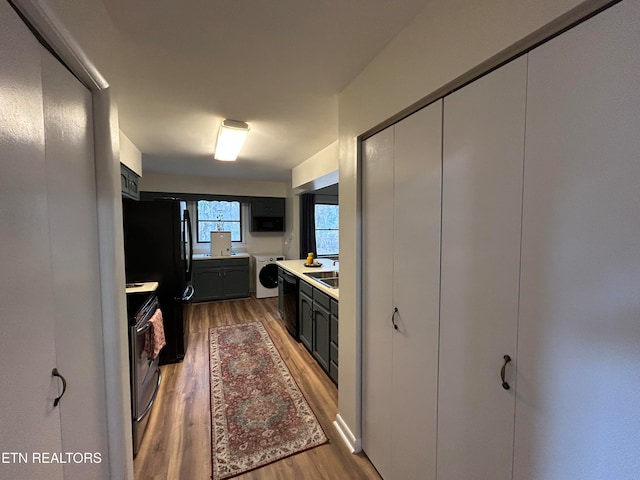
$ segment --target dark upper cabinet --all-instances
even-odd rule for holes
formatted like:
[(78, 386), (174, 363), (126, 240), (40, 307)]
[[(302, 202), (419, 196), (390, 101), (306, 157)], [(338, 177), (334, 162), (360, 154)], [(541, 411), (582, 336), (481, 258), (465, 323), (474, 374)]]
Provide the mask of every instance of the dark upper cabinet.
[(250, 207), (250, 232), (284, 232), (286, 227), (285, 222), (285, 198), (257, 197), (251, 200)]
[(139, 177), (136, 173), (123, 164), (121, 164), (121, 192), (123, 197), (130, 198), (136, 200), (140, 199), (139, 191), (138, 187)]

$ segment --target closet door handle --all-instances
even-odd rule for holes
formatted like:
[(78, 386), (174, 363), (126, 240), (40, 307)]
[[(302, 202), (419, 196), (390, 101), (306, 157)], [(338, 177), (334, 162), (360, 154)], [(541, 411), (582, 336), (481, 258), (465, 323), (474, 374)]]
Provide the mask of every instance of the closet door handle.
[(54, 400), (54, 407), (57, 407), (61, 399), (64, 395), (66, 391), (67, 385), (66, 379), (58, 372), (57, 368), (53, 368), (52, 372), (52, 376), (59, 377), (61, 380), (63, 385), (63, 389), (61, 394), (56, 398)]
[(505, 390), (509, 390), (510, 389), (510, 385), (505, 381), (505, 370), (508, 363), (511, 362), (511, 357), (508, 355), (503, 355), (504, 363), (500, 371), (500, 375), (502, 384), (502, 386)]
[(395, 317), (398, 312), (398, 308), (396, 307), (395, 307), (391, 318), (393, 326), (395, 330), (398, 330), (398, 326), (395, 321)]

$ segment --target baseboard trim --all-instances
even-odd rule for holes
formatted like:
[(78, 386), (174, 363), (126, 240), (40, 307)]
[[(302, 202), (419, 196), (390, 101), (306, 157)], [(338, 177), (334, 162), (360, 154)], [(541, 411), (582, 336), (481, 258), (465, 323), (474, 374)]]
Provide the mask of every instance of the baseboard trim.
[(338, 413), (334, 422), (333, 423), (334, 427), (346, 445), (352, 453), (359, 453), (362, 449), (361, 444), (361, 440), (358, 438), (356, 438), (342, 418), (339, 413)]

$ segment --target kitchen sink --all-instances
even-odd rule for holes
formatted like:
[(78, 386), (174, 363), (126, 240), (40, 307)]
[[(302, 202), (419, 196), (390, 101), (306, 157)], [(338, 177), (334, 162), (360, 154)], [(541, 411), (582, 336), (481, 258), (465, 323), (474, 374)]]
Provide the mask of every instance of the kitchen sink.
[(339, 278), (335, 277), (332, 278), (318, 279), (319, 282), (324, 284), (330, 288), (334, 289), (339, 287)]
[(339, 288), (339, 271), (325, 271), (321, 272), (305, 272), (304, 274), (314, 280), (330, 288), (335, 289)]
[(304, 272), (305, 275), (312, 277), (316, 279), (332, 278), (336, 278), (339, 277), (339, 271), (323, 271), (321, 272)]

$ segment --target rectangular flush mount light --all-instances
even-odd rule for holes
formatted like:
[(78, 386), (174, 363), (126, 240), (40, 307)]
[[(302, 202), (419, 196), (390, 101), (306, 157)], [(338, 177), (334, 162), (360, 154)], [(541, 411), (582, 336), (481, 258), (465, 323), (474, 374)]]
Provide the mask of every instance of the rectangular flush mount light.
[(215, 159), (222, 161), (235, 161), (250, 129), (249, 125), (243, 122), (226, 119), (222, 121), (218, 135), (214, 156)]

